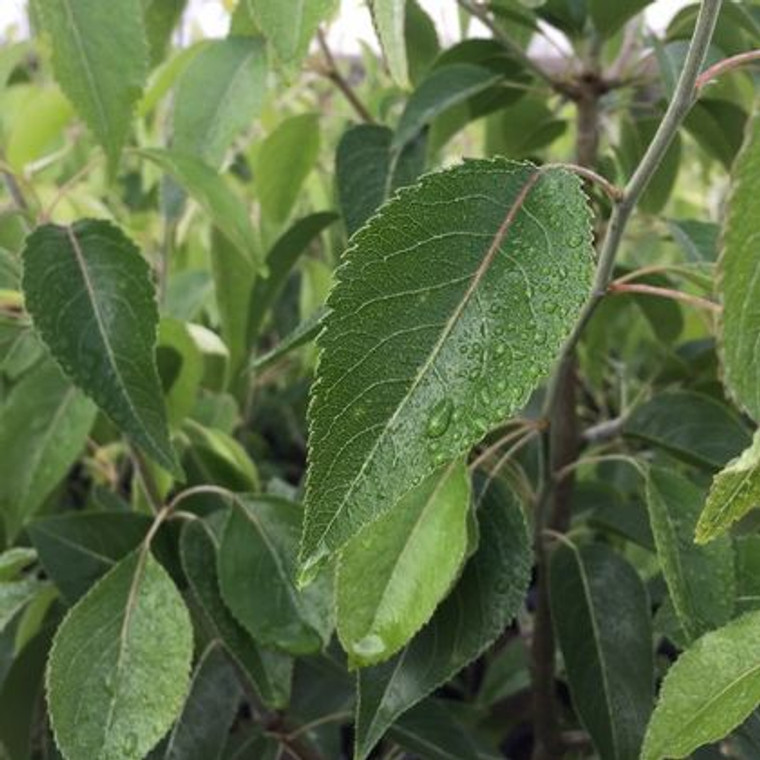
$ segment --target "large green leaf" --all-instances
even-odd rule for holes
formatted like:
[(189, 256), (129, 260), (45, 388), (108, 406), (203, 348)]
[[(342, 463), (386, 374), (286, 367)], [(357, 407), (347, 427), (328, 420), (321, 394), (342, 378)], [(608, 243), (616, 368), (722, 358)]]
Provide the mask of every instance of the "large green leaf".
[(257, 23), (272, 45), (279, 60), (288, 65), (298, 64), (308, 51), (309, 45), (320, 23), (328, 18), (337, 7), (337, 0), (276, 0), (248, 0)]
[(47, 669), (47, 694), (51, 721), (58, 746), (68, 760), (141, 760), (165, 734), (177, 716), (187, 692), (193, 647), (193, 633), (190, 618), (180, 595), (167, 573), (144, 546), (117, 564), (69, 613), (56, 633)]
[(654, 664), (649, 604), (646, 591), (634, 568), (607, 546), (595, 544), (579, 547), (568, 543), (558, 548), (552, 557), (550, 567), (550, 585), (552, 617), (564, 660), (574, 705), (602, 760), (637, 760), (654, 699)]
[(328, 643), (332, 630), (332, 577), (326, 572), (308, 589), (299, 592), (294, 585), (298, 536), (302, 518), (301, 506), (273, 497), (245, 497), (238, 497), (225, 526), (218, 558), (219, 580), (223, 599), (234, 615), (257, 642), (296, 654), (314, 653)]
[(691, 464), (711, 470), (721, 468), (750, 444), (751, 438), (747, 429), (739, 417), (726, 405), (706, 395), (687, 391), (679, 390), (656, 395), (647, 402), (636, 407), (623, 426), (625, 435), (663, 449), (679, 459)]
[(360, 671), (356, 731), (356, 759), (363, 760), (395, 720), (476, 658), (502, 634), (517, 612), (526, 592), (530, 576), (531, 558), (530, 542), (521, 506), (512, 491), (498, 480), (493, 480), (480, 496), (478, 511), (481, 539), (477, 552), (469, 560), (452, 593), (438, 609), (431, 620), (401, 653), (386, 663)]
[(220, 175), (196, 157), (158, 149), (142, 150), (141, 154), (158, 165), (172, 177), (208, 214), (213, 222), (230, 241), (243, 257), (255, 264), (259, 264), (260, 258), (258, 242), (246, 206)]
[(760, 506), (760, 433), (756, 433), (751, 446), (714, 477), (704, 508), (697, 523), (695, 536), (698, 543), (706, 543), (724, 532), (736, 521), (743, 517), (751, 510)]
[(320, 338), (321, 356), (310, 408), (310, 460), (301, 558), (303, 575), (395, 504), (412, 487), (443, 464), (463, 454), (490, 429), (519, 409), (552, 365), (589, 293), (593, 270), (589, 216), (579, 179), (561, 169), (539, 170), (530, 165), (499, 160), (472, 161), (440, 173), (427, 175), (418, 185), (402, 190), (354, 237), (327, 304), (330, 309)]
[(760, 701), (760, 637), (756, 636), (760, 625), (760, 612), (751, 612), (704, 636), (680, 657), (667, 674), (661, 688), (659, 700), (647, 730), (641, 760), (663, 760), (667, 758), (685, 758), (700, 746), (723, 738), (755, 709)]
[(59, 84), (106, 151), (111, 172), (115, 173), (121, 152), (129, 133), (134, 108), (141, 96), (148, 71), (148, 46), (143, 26), (141, 0), (114, 0), (105, 4), (99, 0), (37, 0), (36, 7), (40, 12), (44, 30), (48, 33), (52, 44), (54, 73)]
[(287, 220), (293, 209), (304, 181), (315, 165), (319, 154), (320, 139), (319, 118), (317, 114), (308, 113), (291, 117), (282, 122), (264, 141), (259, 148), (256, 161), (256, 179), (258, 195), (262, 209), (266, 216), (276, 223), (281, 224)]
[(233, 37), (222, 40), (214, 40), (197, 55), (183, 73), (178, 85), (174, 100), (172, 149), (180, 153), (198, 156), (215, 169), (220, 166), (231, 143), (239, 133), (250, 126), (261, 110), (266, 86), (266, 50), (262, 40), (250, 37)]
[(372, 665), (387, 659), (401, 649), (429, 619), (453, 582), (465, 557), (468, 539), (467, 519), (470, 508), (470, 481), (465, 462), (457, 460), (430, 476), (346, 546), (339, 561), (337, 579), (337, 626), (339, 637), (353, 664), (360, 666)]
[(733, 173), (732, 189), (726, 211), (723, 232), (723, 250), (719, 262), (718, 284), (723, 303), (720, 325), (722, 356), (725, 382), (737, 400), (756, 420), (760, 420), (760, 344), (754, 338), (760, 328), (760, 314), (755, 307), (760, 297), (760, 260), (756, 254), (757, 229), (754, 222), (760, 190), (760, 112), (750, 121), (748, 133), (749, 138), (736, 162)]
[(228, 732), (236, 716), (243, 693), (238, 682), (235, 670), (219, 642), (212, 642), (198, 660), (183, 710), (170, 735), (164, 755), (164, 760), (219, 760), (227, 739)]
[(336, 178), (338, 195), (348, 235), (353, 235), (397, 189), (414, 183), (425, 167), (425, 141), (422, 137), (409, 143), (400, 153), (392, 151), (393, 132), (387, 127), (379, 125), (361, 124), (350, 127), (342, 136), (336, 154)]
[(96, 407), (70, 384), (53, 361), (44, 360), (24, 375), (8, 395), (0, 407), (0, 514), (4, 523), (6, 535), (12, 539), (24, 524), (39, 508), (50, 493), (64, 477), (82, 451), (96, 414)]
[(370, 6), (373, 22), (383, 50), (390, 74), (398, 85), (406, 89), (410, 87), (405, 31), (406, 9), (407, 0), (371, 0)]
[(214, 637), (220, 639), (229, 653), (265, 703), (274, 708), (283, 708), (287, 703), (290, 692), (292, 660), (283, 654), (259, 648), (244, 629), (235, 620), (221, 598), (216, 567), (218, 549), (217, 540), (210, 528), (198, 520), (183, 527), (180, 546), (182, 565), (194, 597), (203, 613), (206, 625)]
[(154, 357), (158, 314), (149, 267), (134, 244), (120, 229), (105, 221), (83, 220), (69, 226), (45, 225), (37, 229), (27, 240), (23, 256), (24, 263), (23, 286), (27, 308), (38, 331), (53, 355), (73, 381), (109, 415), (115, 424), (163, 467), (177, 476), (181, 473), (169, 436), (165, 410)]
[(735, 591), (734, 552), (729, 538), (724, 536), (707, 546), (695, 545), (694, 532), (705, 498), (705, 492), (676, 471), (653, 468), (648, 472), (646, 489), (651, 524), (662, 569), (678, 619), (687, 637), (691, 640), (727, 622), (733, 616)]

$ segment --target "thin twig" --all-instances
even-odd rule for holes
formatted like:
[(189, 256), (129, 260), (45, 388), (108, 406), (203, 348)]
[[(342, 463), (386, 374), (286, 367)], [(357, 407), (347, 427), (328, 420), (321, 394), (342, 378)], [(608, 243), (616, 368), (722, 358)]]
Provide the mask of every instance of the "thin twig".
[(698, 78), (696, 84), (697, 91), (700, 91), (713, 81), (724, 74), (749, 64), (760, 62), (760, 50), (754, 50), (732, 56), (717, 63), (705, 70)]
[(335, 84), (346, 98), (362, 121), (371, 124), (377, 123), (368, 109), (358, 96), (350, 84), (341, 73), (330, 49), (323, 31), (320, 28), (317, 33), (317, 40), (321, 51), (325, 60), (325, 67), (318, 71)]
[(342, 721), (351, 718), (354, 714), (350, 711), (339, 711), (324, 716), (304, 724), (288, 734), (284, 737), (291, 741), (305, 733), (323, 725)]
[(518, 439), (532, 431), (537, 430), (539, 426), (535, 423), (531, 423), (523, 425), (499, 438), (496, 442), (487, 448), (482, 452), (470, 463), (469, 468), (471, 472), (475, 471), (478, 467), (499, 451), (506, 445), (517, 439)]
[(637, 293), (655, 296), (683, 302), (696, 307), (709, 310), (715, 313), (722, 313), (722, 306), (714, 301), (673, 289), (655, 286), (642, 283), (622, 283), (617, 281), (608, 285), (607, 293)]
[(43, 223), (49, 221), (55, 209), (60, 202), (81, 179), (90, 173), (95, 166), (102, 160), (103, 156), (97, 154), (71, 177), (59, 187), (55, 195), (49, 205), (45, 208), (40, 216), (40, 221)]
[(605, 454), (607, 455), (590, 456), (579, 459), (563, 468), (555, 473), (555, 480), (560, 481), (577, 470), (579, 468), (586, 465), (597, 464), (608, 462), (624, 462), (634, 467), (640, 475), (644, 475), (643, 467), (640, 462), (630, 455), (620, 454)]
[(589, 181), (599, 186), (614, 203), (620, 202), (624, 196), (624, 190), (618, 187), (601, 175), (589, 168), (571, 163), (551, 163), (543, 166), (542, 169), (559, 168), (572, 172)]

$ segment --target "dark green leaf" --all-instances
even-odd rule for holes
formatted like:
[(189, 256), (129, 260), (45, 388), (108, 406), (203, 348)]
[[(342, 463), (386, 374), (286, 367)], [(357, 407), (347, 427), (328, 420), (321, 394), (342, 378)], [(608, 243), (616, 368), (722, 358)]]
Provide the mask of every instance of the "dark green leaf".
[(747, 122), (747, 114), (740, 106), (728, 100), (702, 98), (694, 107), (685, 120), (684, 125), (706, 152), (720, 161), (729, 170), (741, 146)]
[(578, 179), (562, 169), (538, 170), (530, 165), (495, 160), (473, 161), (423, 179), (418, 185), (401, 191), (354, 238), (328, 302), (326, 326), (318, 341), (322, 351), (310, 409), (310, 464), (301, 559), (304, 575), (392, 506), (415, 484), (446, 462), (460, 456), (492, 428), (522, 406), (555, 359), (589, 292), (593, 268), (588, 210)]
[(684, 220), (668, 220), (668, 227), (675, 242), (679, 245), (686, 255), (688, 260), (695, 263), (714, 262), (718, 256), (718, 240), (720, 232), (720, 226), (714, 223), (688, 219)]
[(438, 609), (430, 622), (399, 655), (382, 665), (360, 671), (356, 731), (356, 759), (363, 760), (395, 720), (476, 658), (501, 635), (516, 613), (523, 599), (530, 577), (531, 555), (530, 543), (521, 506), (512, 492), (499, 481), (493, 480), (482, 494), (478, 512), (481, 536), (479, 548), (468, 562), (461, 577), (451, 594)]
[(314, 340), (323, 328), (327, 311), (326, 307), (313, 312), (312, 316), (302, 322), (278, 344), (270, 351), (255, 358), (251, 363), (250, 368), (257, 371), (263, 370), (293, 350)]
[(551, 610), (564, 660), (574, 705), (602, 760), (638, 760), (642, 741), (653, 703), (654, 691), (654, 665), (649, 605), (646, 591), (635, 570), (615, 552), (603, 544), (593, 544), (581, 547), (563, 543), (552, 556), (550, 567)]
[(412, 83), (416, 86), (425, 78), (440, 50), (440, 44), (435, 24), (428, 14), (421, 8), (416, 0), (407, 0), (406, 5), (405, 32), (409, 77)]
[(638, 14), (654, 0), (616, 0), (612, 3), (608, 0), (589, 0), (589, 13), (596, 29), (605, 37), (611, 36), (621, 29), (628, 20)]
[(133, 242), (118, 228), (105, 221), (85, 220), (70, 226), (45, 225), (39, 228), (28, 238), (23, 255), (24, 264), (23, 285), (27, 308), (38, 331), (53, 355), (73, 381), (109, 415), (115, 424), (170, 473), (182, 476), (169, 436), (165, 410), (154, 357), (158, 313), (148, 265)]
[(193, 644), (193, 634), (189, 615), (180, 595), (167, 573), (144, 547), (127, 556), (105, 576), (71, 610), (57, 631), (48, 664), (47, 693), (50, 716), (57, 743), (67, 760), (141, 760), (165, 734), (180, 711), (188, 686)]

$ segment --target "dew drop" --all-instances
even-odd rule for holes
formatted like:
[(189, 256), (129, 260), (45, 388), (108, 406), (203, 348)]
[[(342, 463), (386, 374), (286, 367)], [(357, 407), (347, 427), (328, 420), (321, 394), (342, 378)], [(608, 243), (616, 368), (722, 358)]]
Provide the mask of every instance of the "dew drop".
[(449, 427), (454, 409), (453, 401), (448, 397), (445, 397), (433, 407), (427, 426), (426, 433), (429, 438), (438, 438), (442, 436)]

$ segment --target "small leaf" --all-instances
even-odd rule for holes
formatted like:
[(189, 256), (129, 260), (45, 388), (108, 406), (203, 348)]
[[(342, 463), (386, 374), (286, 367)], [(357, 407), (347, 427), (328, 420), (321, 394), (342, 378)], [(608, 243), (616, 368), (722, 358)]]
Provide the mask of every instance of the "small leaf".
[(158, 313), (148, 265), (136, 247), (122, 231), (105, 221), (85, 220), (70, 226), (45, 225), (37, 229), (27, 240), (23, 256), (24, 265), (23, 286), (27, 308), (38, 331), (53, 355), (73, 381), (105, 411), (119, 428), (129, 436), (164, 468), (179, 478), (182, 474), (170, 441), (162, 395), (154, 357)]
[(36, 561), (37, 557), (37, 553), (34, 549), (25, 547), (14, 547), (0, 553), (0, 582), (15, 580), (24, 568)]
[(194, 57), (179, 81), (175, 95), (172, 128), (172, 149), (181, 154), (198, 156), (215, 169), (220, 167), (227, 151), (237, 135), (249, 127), (261, 111), (266, 85), (266, 49), (261, 39), (249, 37), (233, 37), (222, 40), (214, 40)]
[[(393, 507), (346, 546), (339, 560), (337, 578), (337, 627), (339, 636), (352, 664), (362, 667), (386, 660), (404, 646), (430, 618), (438, 604), (448, 591), (464, 559), (468, 540), (467, 519), (470, 508), (470, 482), (466, 465), (461, 459), (434, 473), (407, 494)], [(371, 566), (371, 575), (365, 572)]]
[(327, 19), (337, 7), (337, 0), (278, 0), (274, 3), (270, 0), (248, 0), (258, 25), (273, 47), (280, 62), (289, 66), (296, 66), (306, 54), (310, 43), (320, 23)]
[(245, 204), (232, 190), (221, 176), (197, 158), (163, 150), (152, 149), (140, 151), (142, 155), (155, 163), (174, 178), (191, 197), (199, 203), (217, 226), (246, 260), (258, 265), (260, 260), (259, 247)]
[(342, 136), (336, 154), (336, 178), (340, 205), (349, 237), (365, 224), (368, 220), (397, 189), (414, 183), (425, 168), (425, 139), (421, 137), (411, 142), (398, 154), (391, 150), (393, 132), (385, 126), (366, 124), (351, 126)]
[(238, 497), (225, 526), (218, 559), (220, 585), (223, 599), (234, 615), (257, 642), (296, 654), (315, 653), (328, 643), (332, 630), (332, 580), (329, 573), (323, 574), (313, 586), (303, 591), (296, 590), (294, 583), (297, 546), (302, 514), (300, 506), (276, 497)]
[(314, 340), (323, 328), (327, 310), (323, 308), (318, 310), (298, 325), (271, 350), (254, 358), (250, 365), (250, 370), (260, 371), (266, 368), (292, 351)]
[(370, 6), (373, 22), (379, 38), (391, 76), (400, 87), (408, 89), (410, 85), (405, 34), (406, 0), (371, 0)]
[[(319, 152), (320, 141), (319, 118), (317, 114), (308, 113), (291, 117), (282, 122), (261, 144), (256, 158), (256, 176), (258, 195), (264, 214), (278, 225), (286, 222), (293, 209), (304, 181), (316, 164)], [(283, 171), (282, 166), (287, 166), (287, 171)]]
[(635, 16), (654, 1), (652, 0), (616, 0), (612, 3), (607, 0), (590, 0), (589, 7), (589, 12), (596, 30), (606, 37), (610, 37), (619, 31), (627, 21)]
[(42, 24), (52, 43), (54, 72), (58, 83), (107, 153), (111, 175), (115, 174), (121, 152), (129, 132), (134, 108), (141, 96), (148, 72), (148, 47), (143, 27), (141, 0), (114, 0), (105, 4), (99, 0), (38, 0), (36, 7), (40, 11)]
[(728, 203), (723, 230), (723, 249), (719, 262), (717, 281), (723, 304), (720, 326), (720, 341), (725, 383), (740, 405), (746, 409), (756, 421), (760, 419), (760, 343), (750, 337), (760, 329), (760, 315), (756, 308), (760, 294), (759, 260), (755, 254), (757, 229), (754, 221), (760, 189), (760, 111), (751, 120), (748, 129), (748, 139), (734, 166), (732, 188)]
[(696, 539), (698, 543), (707, 543), (723, 533), (735, 522), (760, 505), (760, 433), (756, 432), (752, 445), (722, 471), (715, 476), (704, 507), (696, 527)]
[(187, 692), (193, 647), (193, 632), (188, 612), (179, 593), (164, 569), (143, 546), (120, 562), (70, 611), (56, 633), (47, 669), (47, 694), (51, 721), (58, 746), (67, 760), (141, 760), (165, 734), (177, 716)]
[(478, 511), (481, 539), (477, 552), (470, 559), (452, 592), (436, 611), (432, 619), (400, 654), (382, 665), (360, 670), (356, 730), (356, 760), (364, 760), (396, 719), (474, 660), (503, 633), (516, 614), (523, 600), (530, 579), (531, 556), (530, 542), (521, 505), (510, 489), (497, 480), (492, 480), (480, 496)]
[(17, 614), (32, 601), (45, 584), (33, 578), (24, 578), (20, 580), (0, 582), (0, 634), (4, 631), (6, 627)]
[(601, 543), (579, 547), (563, 544), (552, 556), (550, 567), (551, 610), (566, 668), (573, 703), (601, 758), (605, 760), (637, 760), (654, 699), (654, 664), (649, 604), (645, 588), (633, 567), (611, 549)]
[(249, 680), (265, 704), (274, 708), (283, 708), (288, 701), (292, 671), (292, 660), (283, 654), (259, 648), (232, 616), (221, 598), (216, 567), (218, 546), (211, 530), (203, 522), (195, 521), (184, 526), (181, 536), (180, 551), (183, 569), (188, 579), (193, 596), (202, 610), (207, 627), (215, 637), (220, 639), (229, 653)]
[(624, 426), (625, 435), (661, 448), (681, 460), (693, 465), (715, 471), (721, 468), (751, 443), (750, 434), (741, 419), (726, 405), (706, 395), (687, 391), (680, 390), (656, 395), (647, 402), (636, 407)]
[(593, 267), (588, 210), (579, 180), (568, 172), (499, 160), (471, 162), (422, 179), (419, 184), (401, 191), (353, 238), (327, 305), (331, 309), (318, 342), (322, 352), (310, 407), (310, 464), (306, 496), (306, 516), (301, 549), (302, 581), (320, 563), (395, 504), (412, 487), (446, 462), (461, 456), (488, 431), (522, 407), (531, 392), (551, 368), (589, 293)]
[(486, 67), (469, 64), (452, 64), (435, 69), (412, 93), (401, 116), (392, 145), (393, 151), (400, 151), (438, 116), (448, 109), (495, 85), (503, 76)]
[(225, 746), (230, 728), (236, 716), (243, 693), (238, 683), (235, 670), (218, 642), (212, 642), (198, 660), (183, 711), (172, 731), (164, 755), (164, 760), (219, 760)]
[(694, 263), (713, 262), (717, 259), (720, 228), (716, 223), (687, 219), (678, 220), (672, 219), (667, 222), (669, 230), (674, 240), (684, 252), (688, 260)]
[(60, 483), (83, 450), (96, 414), (96, 407), (68, 382), (54, 362), (45, 359), (23, 376), (6, 397), (0, 409), (0, 512), (7, 536), (12, 540), (21, 528), (37, 511), (56, 486)]
[(751, 612), (702, 637), (678, 659), (668, 672), (661, 687), (659, 700), (647, 730), (641, 760), (663, 760), (667, 758), (684, 758), (702, 745), (722, 739), (754, 710), (760, 701), (760, 638), (756, 635), (760, 624), (760, 612)]
[(647, 499), (651, 523), (658, 555), (678, 619), (687, 637), (691, 640), (727, 622), (733, 616), (735, 591), (734, 551), (728, 537), (719, 538), (708, 546), (699, 546), (694, 543), (694, 531), (704, 502), (705, 492), (676, 471), (651, 468), (647, 477)]
[(154, 66), (161, 62), (166, 55), (172, 35), (184, 12), (187, 5), (187, 0), (142, 0), (144, 19), (144, 24), (150, 52), (150, 63)]

